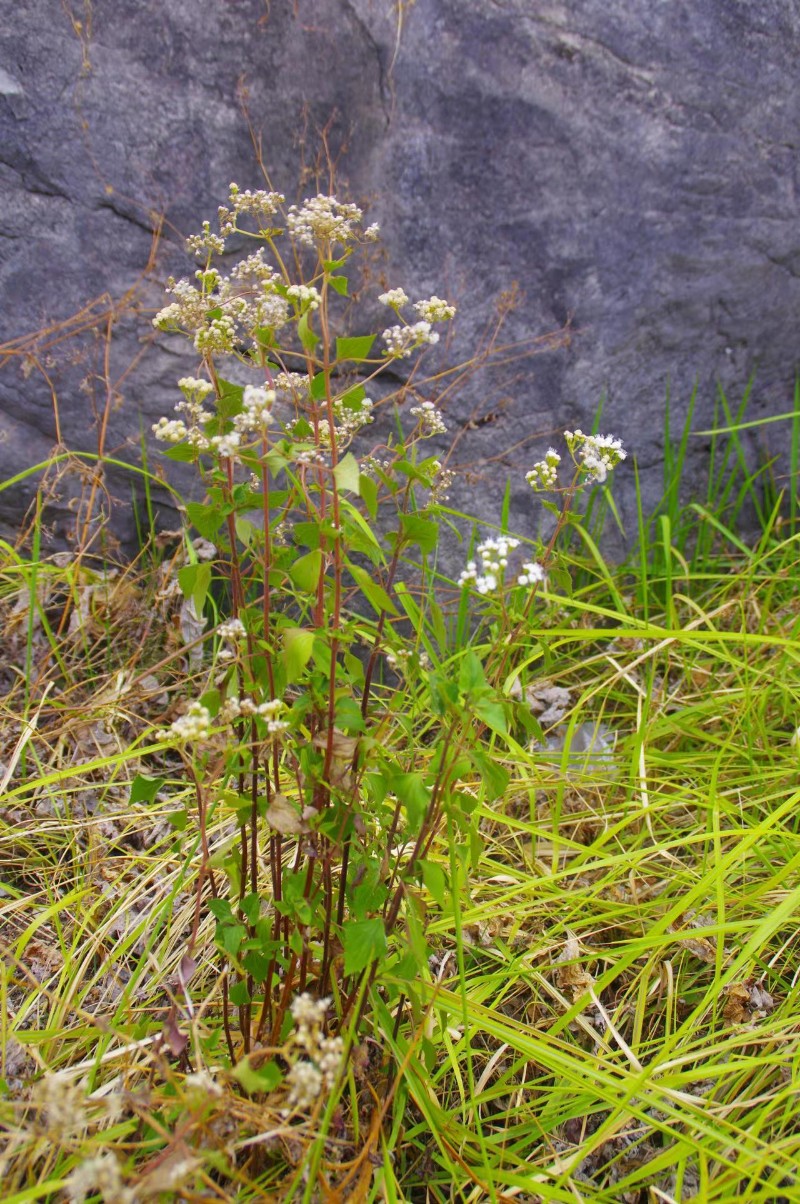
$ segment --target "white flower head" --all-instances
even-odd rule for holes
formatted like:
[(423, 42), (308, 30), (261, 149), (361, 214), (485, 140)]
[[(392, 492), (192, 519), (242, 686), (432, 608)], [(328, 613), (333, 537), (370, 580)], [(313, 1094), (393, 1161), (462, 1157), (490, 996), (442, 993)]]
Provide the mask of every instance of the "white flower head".
[(557, 483), (557, 469), (562, 457), (551, 447), (547, 452), (543, 460), (536, 462), (533, 467), (526, 475), (526, 480), (535, 491), (553, 489)]
[(547, 575), (542, 565), (537, 562), (529, 561), (522, 564), (522, 572), (517, 579), (517, 584), (533, 586), (540, 584), (546, 584), (547, 579)]
[(447, 429), (441, 412), (433, 402), (426, 401), (417, 406), (411, 407), (410, 413), (418, 418), (422, 431), (423, 437), (429, 437), (437, 434), (446, 433)]
[(403, 289), (398, 287), (387, 291), (378, 297), (379, 302), (383, 305), (397, 309), (408, 303), (409, 298)]
[(244, 639), (246, 636), (246, 630), (244, 625), (240, 619), (236, 618), (221, 622), (217, 628), (217, 635), (223, 640), (234, 642)]
[(509, 536), (501, 535), (486, 540), (478, 545), (477, 552), (481, 560), (481, 572), (478, 571), (477, 563), (473, 560), (468, 561), (465, 569), (460, 575), (458, 582), (460, 586), (472, 586), (478, 593), (485, 595), (496, 592), (503, 580), (508, 563), (508, 554), (519, 546), (519, 540)]
[(206, 740), (209, 736), (211, 725), (211, 718), (209, 710), (201, 703), (194, 701), (189, 706), (185, 714), (174, 721), (169, 729), (158, 733), (158, 739), (175, 739), (180, 743), (197, 743)]
[(573, 432), (565, 431), (564, 436), (576, 466), (587, 473), (589, 482), (604, 483), (608, 475), (626, 456), (621, 441), (613, 436), (595, 435), (584, 434), (579, 428)]
[(170, 420), (165, 417), (161, 417), (158, 422), (152, 425), (152, 430), (156, 440), (174, 444), (179, 443), (187, 437), (188, 429), (184, 423), (178, 419), (174, 419)]
[(349, 243), (355, 236), (355, 229), (363, 216), (362, 210), (355, 205), (340, 202), (334, 197), (320, 194), (313, 198), (307, 198), (301, 206), (291, 206), (287, 218), (287, 228), (290, 235), (303, 245), (314, 246), (318, 243)]
[(381, 336), (386, 346), (386, 354), (393, 358), (407, 358), (413, 351), (426, 344), (433, 345), (439, 341), (439, 334), (432, 331), (430, 321), (420, 321), (408, 326), (395, 325), (384, 330)]
[(434, 295), (427, 299), (416, 302), (414, 307), (420, 318), (428, 322), (445, 321), (452, 319), (456, 312), (456, 307), (444, 300)]
[(232, 431), (224, 435), (211, 437), (210, 445), (215, 449), (220, 457), (227, 458), (232, 458), (236, 457), (241, 441), (241, 434), (237, 431)]

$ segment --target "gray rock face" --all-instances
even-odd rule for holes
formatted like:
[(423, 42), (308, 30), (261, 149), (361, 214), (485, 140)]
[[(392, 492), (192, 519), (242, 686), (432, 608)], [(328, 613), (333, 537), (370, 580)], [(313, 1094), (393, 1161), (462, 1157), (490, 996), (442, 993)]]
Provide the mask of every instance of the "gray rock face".
[[(563, 427), (588, 426), (604, 398), (603, 425), (638, 456), (647, 504), (654, 505), (661, 492), (663, 412), (668, 380), (677, 422), (697, 382), (699, 426), (710, 421), (717, 379), (738, 398), (751, 373), (757, 372), (750, 417), (789, 410), (798, 358), (793, 318), (800, 295), (800, 226), (797, 222), (800, 14), (795, 0), (650, 0), (417, 0), (398, 7), (387, 0), (168, 0), (86, 0), (83, 6), (28, 0), (0, 32), (0, 340), (0, 478), (6, 479), (48, 457), (59, 435), (66, 447), (136, 461), (141, 429), (172, 408), (176, 377), (194, 369), (191, 349), (151, 331), (165, 276), (189, 272), (182, 240), (226, 198), (228, 182), (261, 186), (243, 102), (275, 186), (290, 195), (317, 191), (307, 167), (313, 163), (317, 131), (330, 122), (330, 144), (352, 199), (367, 202), (386, 239), (386, 281), (420, 297), (436, 291), (460, 306), (453, 355), (468, 357), (491, 315), (494, 296), (517, 280), (524, 297), (505, 328), (504, 342), (524, 342), (573, 320), (571, 345), (488, 374), (449, 401), (448, 424), (455, 433), (476, 413), (494, 415), (460, 439), (454, 458), (471, 466), (465, 496), (486, 520), (496, 520), (506, 476), (513, 476), (513, 522), (531, 532), (536, 508), (521, 474)], [(93, 491), (87, 462), (59, 482), (50, 512), (54, 541), (64, 538)], [(13, 540), (35, 489), (33, 475), (0, 493), (0, 532)], [(118, 499), (117, 530), (132, 540), (131, 477), (111, 467), (103, 482)], [(627, 464), (619, 472), (614, 492), (633, 531), (633, 474)], [(780, 450), (786, 429), (777, 424), (761, 437), (768, 451)], [(691, 464), (699, 481), (706, 452), (697, 439)]]

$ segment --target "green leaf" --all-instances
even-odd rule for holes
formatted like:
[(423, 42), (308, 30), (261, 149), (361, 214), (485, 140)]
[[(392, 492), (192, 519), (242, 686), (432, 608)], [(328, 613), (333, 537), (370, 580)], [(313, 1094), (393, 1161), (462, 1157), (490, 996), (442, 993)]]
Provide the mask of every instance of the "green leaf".
[(275, 1062), (269, 1062), (257, 1070), (250, 1066), (249, 1058), (244, 1058), (236, 1066), (232, 1072), (233, 1076), (249, 1095), (267, 1094), (275, 1090), (282, 1080), (281, 1071)]
[(277, 477), (286, 467), (289, 461), (282, 453), (275, 449), (266, 453), (265, 462), (269, 470), (273, 477)]
[(336, 360), (349, 360), (360, 362), (367, 359), (375, 339), (376, 335), (369, 335), (356, 337), (336, 339)]
[(411, 545), (417, 545), (423, 553), (433, 552), (437, 544), (439, 536), (439, 528), (435, 521), (417, 514), (406, 514), (401, 516), (401, 537), (404, 543)]
[(303, 347), (308, 351), (312, 351), (319, 341), (318, 337), (310, 327), (309, 322), (309, 314), (305, 313), (299, 319), (297, 323), (298, 336)]
[(162, 454), (174, 462), (185, 463), (191, 463), (198, 459), (198, 449), (189, 444), (185, 443), (174, 444), (169, 446), (163, 450)]
[(218, 384), (220, 392), (216, 404), (217, 413), (221, 418), (230, 419), (242, 411), (244, 387), (219, 377)]
[(392, 784), (394, 791), (405, 806), (410, 830), (413, 835), (417, 835), (421, 827), (430, 799), (430, 794), (428, 789), (425, 785), (421, 774), (417, 772), (398, 774)]
[(359, 384), (349, 389), (343, 394), (339, 400), (342, 407), (356, 412), (362, 409), (361, 403), (366, 395), (366, 390), (363, 385)]
[(335, 708), (335, 726), (349, 735), (366, 731), (366, 725), (361, 712), (361, 707), (355, 699), (347, 697), (343, 697), (337, 700)]
[(486, 680), (481, 660), (473, 649), (468, 649), (461, 659), (459, 667), (459, 688), (462, 694), (468, 694), (475, 690), (486, 688)]
[(312, 379), (309, 392), (311, 399), (319, 401), (326, 397), (326, 374), (323, 372), (319, 372)]
[(232, 921), (233, 917), (232, 911), (230, 903), (227, 899), (213, 898), (208, 900), (208, 909), (218, 920), (223, 921), (227, 920)]
[(400, 460), (395, 462), (394, 466), (394, 471), (405, 476), (410, 480), (419, 482), (427, 486), (430, 486), (430, 471), (424, 471), (422, 466), (418, 465), (406, 460)]
[(259, 985), (264, 982), (268, 974), (272, 959), (264, 954), (256, 950), (250, 950), (242, 959), (243, 966), (252, 977), (255, 983)]
[(211, 580), (212, 568), (208, 562), (188, 565), (178, 570), (178, 579), (180, 587), (185, 599), (194, 601), (195, 612), (198, 616), (202, 614)]
[(469, 755), (484, 784), (489, 801), (504, 797), (510, 778), (508, 771), (492, 757), (477, 749), (471, 749)]
[(296, 682), (301, 676), (312, 655), (314, 642), (314, 632), (306, 629), (292, 627), (284, 630), (282, 634), (283, 642), (283, 659), (286, 675), (287, 685)]
[(370, 559), (373, 564), (384, 563), (385, 559), (382, 549), (374, 533), (362, 514), (342, 496), (340, 506), (347, 546), (350, 551), (362, 553)]
[(374, 520), (377, 515), (377, 510), (378, 484), (374, 479), (362, 473), (359, 478), (359, 494), (365, 504), (370, 517)]
[(260, 915), (261, 907), (261, 901), (259, 895), (255, 892), (250, 892), (241, 901), (239, 907), (250, 925), (255, 925)]
[(348, 975), (360, 972), (377, 959), (385, 955), (387, 946), (383, 920), (378, 918), (347, 922), (343, 927), (342, 933), (344, 952), (344, 974)]
[(229, 507), (189, 502), (186, 506), (187, 517), (202, 537), (213, 541), (230, 511)]
[(387, 592), (375, 581), (365, 569), (348, 561), (347, 567), (363, 594), (378, 614), (385, 612), (393, 616), (400, 616), (398, 611)]
[(340, 490), (358, 493), (360, 473), (358, 462), (352, 452), (347, 452), (333, 470), (333, 475)]
[(348, 279), (344, 276), (329, 276), (329, 282), (331, 286), (340, 296), (348, 296)]
[(260, 347), (269, 348), (276, 346), (275, 334), (274, 329), (269, 327), (258, 327), (255, 331), (255, 338)]
[(474, 712), (490, 729), (503, 736), (507, 735), (507, 727), (504, 709), (502, 705), (487, 698), (478, 698), (472, 704)]
[(419, 863), (425, 887), (439, 906), (444, 909), (447, 885), (445, 873), (437, 863), (422, 859)]
[(299, 590), (310, 594), (316, 591), (322, 567), (322, 552), (318, 548), (313, 550), (297, 559), (289, 571), (292, 582)]
[(246, 981), (240, 981), (233, 984), (229, 990), (229, 996), (230, 1002), (236, 1006), (242, 1006), (251, 1002), (251, 998)]
[(311, 521), (302, 521), (294, 524), (292, 532), (293, 539), (295, 544), (301, 546), (305, 546), (309, 548), (319, 548), (320, 544), (320, 526), (319, 522)]
[(150, 777), (138, 773), (131, 784), (130, 797), (130, 804), (141, 802), (151, 803), (158, 792), (164, 784), (165, 779), (158, 777)]
[(232, 957), (236, 956), (246, 935), (246, 930), (243, 925), (236, 923), (234, 924), (226, 924), (218, 927), (216, 935), (218, 940), (228, 955)]
[(435, 715), (441, 716), (447, 713), (451, 707), (458, 703), (458, 688), (455, 682), (439, 673), (433, 672), (429, 674), (428, 683), (432, 711)]

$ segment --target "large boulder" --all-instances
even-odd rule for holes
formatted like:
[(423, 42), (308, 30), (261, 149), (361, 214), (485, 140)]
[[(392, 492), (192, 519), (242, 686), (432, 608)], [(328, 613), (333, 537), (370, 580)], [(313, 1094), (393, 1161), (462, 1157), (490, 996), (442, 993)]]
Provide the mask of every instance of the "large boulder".
[[(254, 137), (275, 186), (290, 194), (316, 191), (313, 169), (323, 127), (349, 197), (365, 203), (386, 237), (385, 280), (419, 296), (445, 294), (460, 306), (453, 356), (469, 358), (492, 314), (496, 296), (518, 282), (522, 300), (507, 320), (502, 342), (531, 350), (534, 337), (572, 325), (570, 342), (482, 375), (448, 400), (451, 435), (461, 433), (453, 458), (469, 465), (468, 504), (488, 520), (496, 519), (506, 476), (513, 478), (513, 522), (533, 531), (537, 513), (522, 473), (564, 426), (588, 428), (602, 400), (603, 423), (638, 456), (646, 505), (655, 505), (662, 489), (664, 408), (669, 387), (673, 422), (678, 425), (697, 386), (699, 427), (711, 420), (717, 381), (737, 396), (756, 372), (749, 418), (790, 410), (797, 359), (793, 318), (800, 295), (800, 225), (796, 220), (799, 18), (794, 0), (629, 3), (625, 0), (271, 0), (165, 0), (93, 0), (83, 6), (28, 0), (0, 32), (0, 340), (0, 480), (48, 458), (55, 444), (137, 462), (141, 431), (172, 407), (176, 377), (194, 368), (190, 347), (152, 331), (166, 275), (190, 270), (182, 241), (226, 199), (228, 183), (261, 186)], [(103, 495), (88, 458), (53, 485), (48, 516), (56, 543)], [(0, 493), (0, 534), (14, 540), (38, 479), (33, 474)], [(101, 482), (118, 500), (116, 530), (129, 544), (133, 538), (132, 477), (112, 465)], [(623, 515), (633, 528), (633, 474), (627, 463), (615, 484)], [(752, 449), (754, 455), (781, 449), (783, 427), (773, 426)], [(691, 444), (689, 472), (700, 488), (706, 444)]]

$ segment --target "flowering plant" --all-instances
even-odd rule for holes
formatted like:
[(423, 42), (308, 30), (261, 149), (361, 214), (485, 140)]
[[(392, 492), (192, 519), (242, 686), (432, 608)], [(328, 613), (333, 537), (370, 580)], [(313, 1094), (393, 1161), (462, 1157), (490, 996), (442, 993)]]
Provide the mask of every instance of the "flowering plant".
[[(203, 689), (159, 736), (180, 751), (196, 794), (200, 859), (192, 949), (196, 946), (204, 899), (214, 918), (223, 975), (225, 1031), (231, 1057), (280, 1040), (292, 1018), (307, 1037), (308, 1058), (294, 1065), (287, 1079), (289, 1111), (332, 1089), (342, 1043), (322, 1033), (329, 1001), (339, 1028), (356, 1032), (378, 970), (386, 967), (382, 998), (414, 999), (414, 980), (427, 964), (428, 950), (418, 913), (422, 891), (443, 908), (480, 850), (474, 790), (502, 794), (504, 770), (487, 751), (483, 733), (505, 739), (514, 701), (498, 688), (498, 661), (489, 672), (478, 643), (459, 632), (455, 652), (435, 596), (420, 604), (400, 576), (400, 566), (413, 561), (423, 575), (436, 547), (450, 473), (424, 445), (448, 431), (437, 399), (415, 394), (410, 423), (366, 452), (358, 443), (382, 404), (366, 392), (389, 366), (435, 344), (456, 307), (436, 296), (414, 302), (397, 286), (377, 299), (398, 319), (379, 334), (337, 334), (350, 293), (349, 260), (379, 235), (358, 207), (321, 194), (287, 209), (282, 195), (231, 186), (228, 204), (219, 210), (218, 233), (207, 222), (187, 246), (201, 261), (193, 279), (169, 280), (170, 303), (153, 319), (158, 329), (188, 337), (200, 360), (197, 376), (182, 377), (174, 417), (161, 417), (152, 430), (171, 458), (195, 464), (206, 485), (206, 499), (186, 506), (191, 525), (216, 548), (217, 577), (197, 556), (180, 572), (180, 587), (198, 619), (213, 601), (229, 616), (216, 626)], [(481, 543), (459, 582), (485, 596), (500, 592), (520, 541), (502, 534)], [(624, 453), (617, 441), (575, 434), (566, 436), (579, 475), (601, 481)], [(542, 558), (522, 560), (516, 578), (525, 591), (517, 619), (546, 575)], [(466, 863), (452, 857), (446, 873), (431, 849), (443, 824), (455, 845), (470, 849)], [(535, 488), (553, 487), (559, 457), (552, 450), (528, 477)], [(225, 274), (220, 267), (237, 245), (246, 249)], [(238, 1013), (239, 1041), (233, 1037), (232, 1010)], [(393, 519), (376, 519), (387, 502)]]

